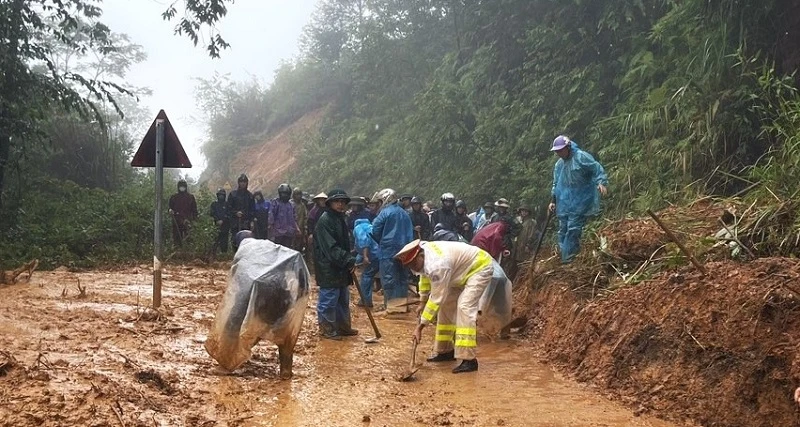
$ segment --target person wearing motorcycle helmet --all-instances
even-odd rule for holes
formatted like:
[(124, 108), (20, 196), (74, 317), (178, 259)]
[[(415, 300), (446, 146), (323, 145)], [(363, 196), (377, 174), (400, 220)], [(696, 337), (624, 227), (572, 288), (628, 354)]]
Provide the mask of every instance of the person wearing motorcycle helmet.
[(413, 227), (410, 216), (399, 204), (396, 192), (391, 189), (384, 189), (373, 195), (373, 199), (383, 202), (380, 212), (374, 221), (372, 235), (374, 240), (378, 243), (380, 250), (380, 267), (381, 280), (384, 292), (384, 301), (387, 314), (399, 314), (409, 312), (407, 305), (409, 273), (394, 256), (398, 252), (407, 244), (413, 240)]
[(416, 238), (424, 240), (429, 240), (431, 236), (431, 224), (429, 215), (422, 210), (422, 200), (416, 196), (411, 199), (411, 210), (410, 214), (415, 235)]
[(458, 200), (455, 205), (456, 215), (456, 223), (457, 227), (456, 232), (462, 236), (467, 242), (471, 241), (473, 237), (473, 224), (467, 213), (467, 204), (462, 200)]
[(401, 206), (404, 210), (409, 211), (410, 207), (411, 201), (413, 197), (411, 194), (403, 194), (399, 196), (399, 201)]
[(294, 207), (290, 201), (292, 192), (291, 187), (285, 183), (278, 186), (278, 198), (273, 200), (269, 217), (269, 232), (274, 242), (285, 247), (292, 248), (296, 237), (300, 232), (299, 228), (296, 222)]
[(223, 188), (219, 188), (216, 193), (216, 200), (210, 206), (210, 214), (217, 229), (217, 235), (214, 243), (212, 247), (212, 256), (216, 255), (216, 251), (219, 249), (222, 253), (226, 253), (228, 248), (228, 234), (229, 220), (226, 203), (226, 192)]
[(230, 192), (228, 196), (227, 207), (230, 223), (230, 238), (232, 246), (234, 250), (238, 249), (238, 244), (235, 238), (236, 234), (240, 231), (250, 229), (255, 209), (255, 203), (253, 195), (248, 189), (249, 179), (243, 172), (237, 180), (237, 189)]
[(441, 203), (441, 208), (435, 211), (431, 215), (431, 224), (442, 224), (445, 229), (451, 231), (458, 232), (458, 227), (456, 215), (454, 209), (455, 201), (455, 196), (451, 193), (443, 193), (440, 199)]
[(170, 197), (168, 214), (172, 217), (172, 231), (173, 241), (176, 246), (180, 247), (188, 236), (192, 221), (196, 219), (198, 215), (196, 200), (194, 196), (188, 192), (188, 185), (186, 179), (180, 179), (177, 184), (178, 192)]

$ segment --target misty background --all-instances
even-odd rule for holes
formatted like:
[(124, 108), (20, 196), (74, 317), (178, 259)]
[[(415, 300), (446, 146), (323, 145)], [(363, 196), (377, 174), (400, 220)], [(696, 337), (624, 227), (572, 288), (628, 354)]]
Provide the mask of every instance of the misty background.
[[(199, 150), (206, 133), (206, 124), (193, 95), (197, 78), (210, 78), (214, 73), (229, 74), (233, 81), (257, 80), (267, 86), (272, 80), (274, 71), (282, 61), (291, 59), (299, 53), (298, 41), (315, 8), (316, 0), (239, 0), (230, 6), (227, 14), (218, 26), (219, 31), (231, 47), (223, 51), (220, 58), (210, 58), (202, 41), (195, 47), (188, 38), (174, 35), (175, 23), (163, 20), (160, 15), (169, 7), (169, 1), (139, 0), (105, 0), (101, 5), (103, 12), (102, 20), (112, 31), (129, 35), (133, 43), (141, 45), (147, 54), (146, 60), (131, 67), (127, 77), (128, 83), (134, 87), (148, 87), (153, 93), (139, 96), (141, 106), (149, 110), (151, 121), (160, 109), (165, 110), (192, 162), (193, 168), (180, 171), (197, 179), (207, 163)], [(143, 127), (150, 126), (149, 120)]]

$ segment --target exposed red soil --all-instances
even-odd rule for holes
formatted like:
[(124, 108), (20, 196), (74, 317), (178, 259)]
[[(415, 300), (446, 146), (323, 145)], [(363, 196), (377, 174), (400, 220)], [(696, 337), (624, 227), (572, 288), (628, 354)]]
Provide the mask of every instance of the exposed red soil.
[[(544, 358), (577, 379), (600, 386), (641, 413), (651, 413), (670, 420), (720, 426), (751, 426), (800, 425), (800, 410), (792, 397), (800, 379), (800, 261), (786, 258), (763, 258), (748, 262), (725, 260), (706, 263), (709, 274), (704, 277), (690, 266), (670, 268), (663, 265), (650, 279), (636, 284), (626, 284), (608, 264), (592, 263), (588, 247), (577, 262), (569, 266), (556, 265), (552, 260), (539, 265), (538, 273), (516, 292), (517, 311), (527, 312), (533, 341), (538, 343)], [(668, 240), (651, 220), (637, 219), (618, 222), (600, 231), (611, 243), (612, 253), (625, 261), (645, 261)], [(661, 214), (666, 223), (672, 224), (690, 246), (716, 232), (721, 207), (702, 203), (689, 210), (675, 208)]]
[(225, 177), (216, 172), (211, 176), (208, 185), (211, 190), (228, 184), (234, 187), (236, 178), (240, 173), (245, 172), (249, 179), (249, 189), (252, 191), (263, 190), (266, 197), (276, 192), (277, 188), (294, 168), (296, 163), (296, 156), (306, 140), (314, 136), (317, 132), (326, 112), (326, 108), (321, 108), (302, 117), (273, 136), (261, 143), (244, 148), (234, 157), (229, 167), (230, 177)]

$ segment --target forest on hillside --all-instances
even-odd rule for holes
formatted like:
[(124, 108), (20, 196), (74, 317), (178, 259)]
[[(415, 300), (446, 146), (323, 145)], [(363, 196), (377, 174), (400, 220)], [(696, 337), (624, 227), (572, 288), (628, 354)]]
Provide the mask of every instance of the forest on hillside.
[(206, 175), (216, 170), (229, 177), (238, 172), (230, 163), (238, 147), (259, 142), (305, 114), (326, 107), (327, 117), (316, 136), (295, 143), (303, 145), (294, 174), (286, 180), (315, 192), (341, 185), (352, 193), (369, 195), (386, 186), (432, 199), (448, 190), (473, 205), (501, 197), (542, 206), (549, 196), (554, 158), (548, 150), (553, 137), (565, 133), (599, 158), (609, 174), (612, 192), (605, 209), (612, 212), (640, 211), (704, 194), (764, 196), (787, 200), (800, 188), (790, 175), (800, 156), (797, 150), (800, 113), (795, 71), (800, 61), (800, 39), (793, 32), (800, 21), (800, 2), (793, 0), (742, 1), (700, 0), (569, 0), (321, 0), (302, 42), (302, 53), (277, 70), (272, 85), (230, 82), (223, 75), (200, 83), (197, 96), (209, 106), (209, 138), (203, 149), (210, 163)]
[[(275, 74), (270, 83), (233, 81), (225, 74), (199, 80), (196, 90), (198, 104), (207, 112), (208, 138), (202, 149), (209, 163), (204, 178), (216, 172), (233, 180), (243, 171), (230, 164), (239, 151), (270, 138), (305, 116), (325, 111), (319, 130), (295, 143), (300, 153), (287, 181), (308, 191), (323, 191), (339, 185), (353, 194), (368, 195), (386, 186), (434, 200), (446, 190), (473, 205), (501, 197), (542, 207), (549, 197), (554, 158), (548, 149), (555, 135), (567, 134), (604, 163), (612, 186), (604, 207), (609, 217), (711, 195), (734, 196), (790, 209), (800, 187), (792, 175), (800, 159), (800, 97), (796, 72), (800, 59), (800, 38), (793, 33), (800, 23), (800, 0), (729, 1), (715, 0), (321, 0), (301, 39), (300, 54), (275, 70), (261, 70), (259, 77)], [(151, 249), (153, 176), (129, 167), (130, 156), (149, 118), (138, 108), (137, 97), (148, 90), (126, 84), (127, 69), (147, 57), (139, 45), (102, 24), (101, 1), (14, 0), (0, 3), (0, 254), (0, 264), (10, 265), (38, 256), (46, 267), (142, 260)], [(205, 0), (169, 6), (159, 18), (173, 21), (177, 34), (203, 46), (210, 56), (224, 56), (227, 42), (214, 26), (235, 5), (229, 0)], [(197, 234), (199, 252), (210, 238), (205, 231)], [(795, 234), (800, 228), (792, 215), (784, 220)], [(198, 190), (201, 205), (207, 206), (212, 195)], [(178, 177), (172, 175), (165, 185), (169, 195)]]

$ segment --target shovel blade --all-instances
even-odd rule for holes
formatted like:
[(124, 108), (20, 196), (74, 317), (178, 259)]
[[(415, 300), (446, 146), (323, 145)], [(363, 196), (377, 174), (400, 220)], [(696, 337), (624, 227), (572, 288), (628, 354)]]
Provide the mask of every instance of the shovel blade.
[(399, 375), (397, 379), (401, 382), (407, 382), (413, 380), (414, 375), (419, 369), (419, 367), (416, 367), (416, 368), (408, 370)]

